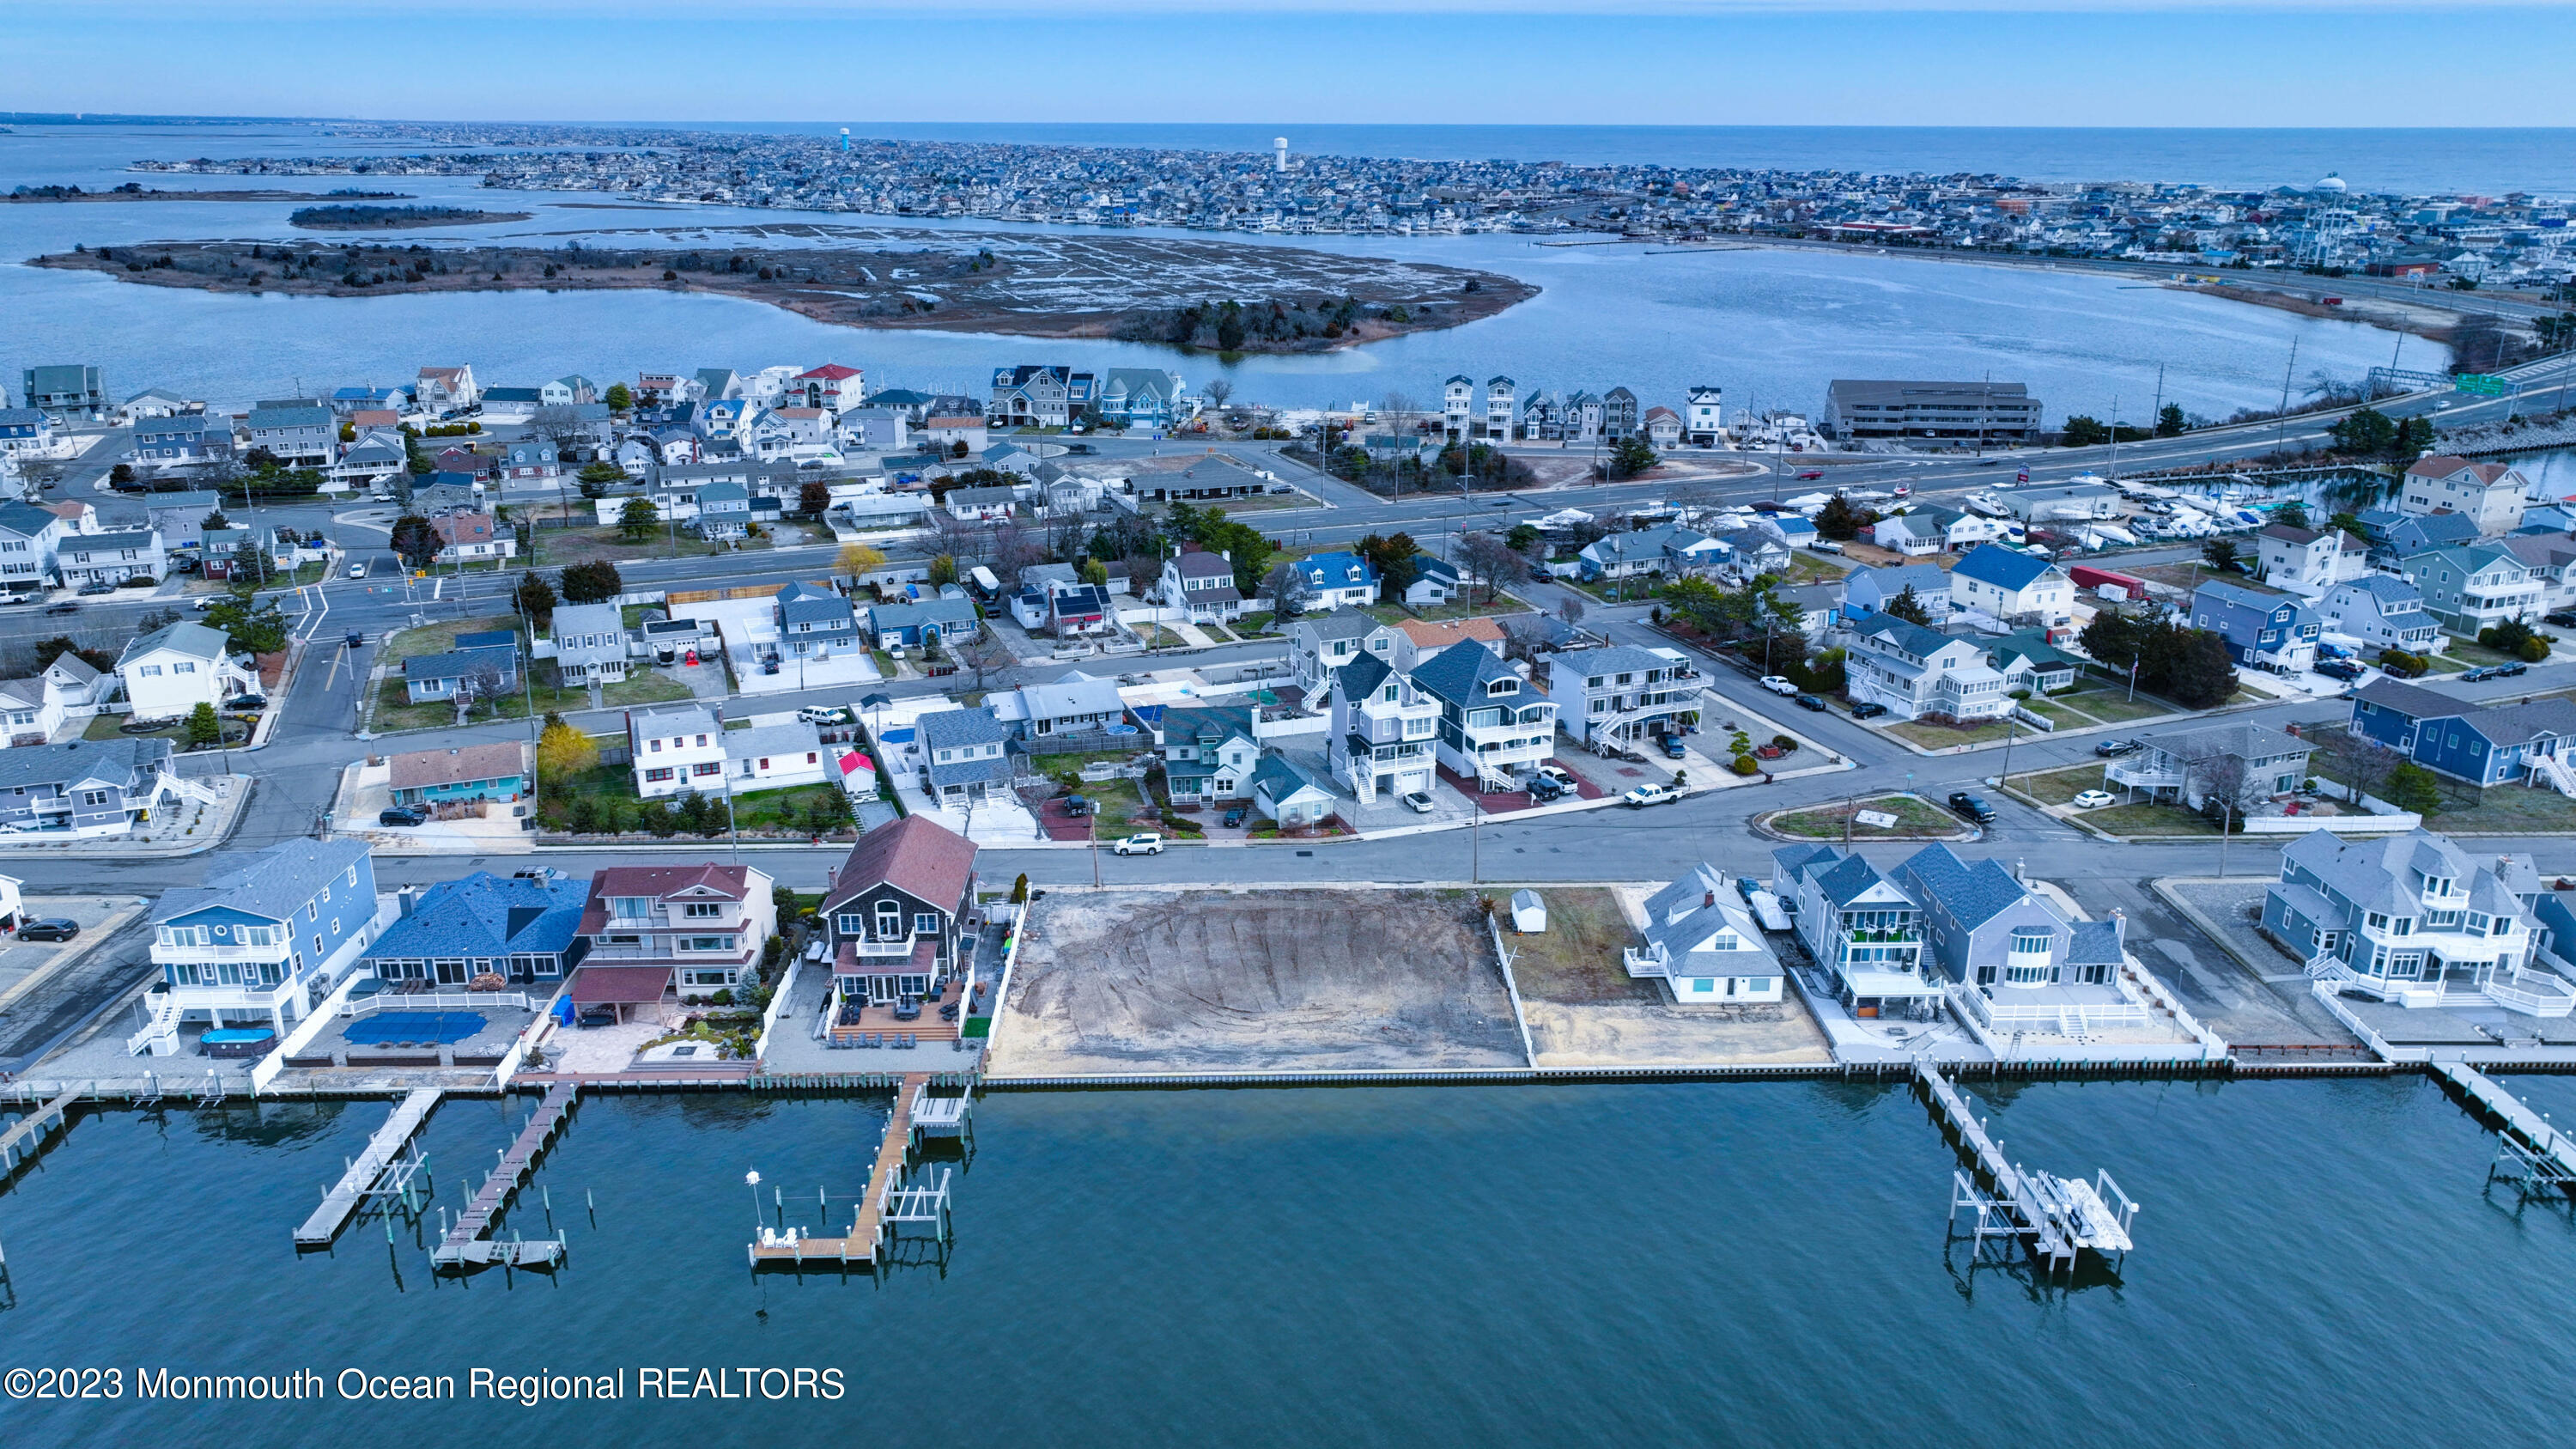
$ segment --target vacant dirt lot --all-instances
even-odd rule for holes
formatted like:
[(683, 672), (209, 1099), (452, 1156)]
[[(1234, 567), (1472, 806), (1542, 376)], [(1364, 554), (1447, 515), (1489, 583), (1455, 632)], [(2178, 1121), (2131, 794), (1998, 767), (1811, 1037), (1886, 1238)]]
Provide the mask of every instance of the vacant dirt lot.
[(1830, 1061), (1826, 1039), (1792, 992), (1782, 1003), (1725, 1008), (1680, 1008), (1660, 980), (1627, 975), (1620, 953), (1638, 940), (1631, 913), (1612, 890), (1550, 887), (1539, 890), (1548, 907), (1548, 930), (1538, 935), (1505, 934), (1539, 1067), (1708, 1065), (1717, 1063)]
[(1505, 989), (1474, 900), (1464, 892), (1318, 891), (1054, 893), (1033, 905), (989, 1069), (1003, 1076), (1509, 1068), (1526, 1066)]

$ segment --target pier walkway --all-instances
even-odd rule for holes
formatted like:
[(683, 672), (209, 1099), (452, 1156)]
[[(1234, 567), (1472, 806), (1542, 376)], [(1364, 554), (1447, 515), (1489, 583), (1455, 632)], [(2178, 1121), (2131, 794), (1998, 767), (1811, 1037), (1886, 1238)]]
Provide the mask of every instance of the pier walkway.
[(2489, 1182), (2502, 1180), (2516, 1185), (2526, 1198), (2554, 1194), (2576, 1197), (2576, 1144), (2483, 1072), (2459, 1062), (2428, 1062), (2429, 1070), (2475, 1109), (2496, 1120), (2500, 1146), (2498, 1157), (2489, 1172)]
[[(912, 1072), (903, 1078), (864, 1193), (859, 1201), (851, 1229), (846, 1236), (800, 1238), (791, 1242), (766, 1232), (747, 1247), (753, 1267), (766, 1263), (809, 1263), (872, 1264), (877, 1260), (888, 1228), (887, 1205), (919, 1135), (914, 1115), (921, 1107), (933, 1074)], [(944, 1104), (931, 1115), (962, 1119), (963, 1109), (944, 1110)]]
[[(336, 1186), (327, 1190), (321, 1204), (295, 1232), (297, 1246), (328, 1246), (362, 1204), (396, 1168), (403, 1150), (441, 1100), (444, 1091), (436, 1087), (421, 1087), (409, 1092), (375, 1133)], [(399, 1171), (403, 1185), (408, 1185), (409, 1171)]]
[(532, 1172), (542, 1153), (565, 1124), (582, 1084), (576, 1081), (559, 1081), (553, 1084), (514, 1142), (432, 1254), (434, 1265), (460, 1267), (497, 1263), (551, 1265), (564, 1255), (562, 1240), (502, 1241), (487, 1237), (497, 1219)]
[(0, 1176), (4, 1176), (35, 1151), (51, 1133), (66, 1126), (68, 1106), (80, 1095), (78, 1089), (69, 1089), (52, 1098), (0, 1134)]
[(2036, 1264), (2052, 1275), (2071, 1271), (2082, 1251), (2119, 1262), (2132, 1245), (2129, 1227), (2139, 1209), (2104, 1171), (2091, 1183), (2023, 1169), (2008, 1158), (1953, 1084), (1932, 1064), (1921, 1063), (1916, 1076), (1936, 1116), (1972, 1164), (1972, 1172), (1955, 1172), (1951, 1221), (1965, 1208), (1975, 1212), (1972, 1233), (1980, 1248), (1990, 1236), (2020, 1242)]

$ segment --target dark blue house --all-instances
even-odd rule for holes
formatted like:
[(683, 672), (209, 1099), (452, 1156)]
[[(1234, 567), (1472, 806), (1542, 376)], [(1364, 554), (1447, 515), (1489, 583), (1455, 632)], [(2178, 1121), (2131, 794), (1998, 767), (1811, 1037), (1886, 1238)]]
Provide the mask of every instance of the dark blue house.
[(478, 872), (403, 896), (400, 916), (365, 952), (360, 961), (381, 981), (463, 985), (478, 975), (496, 974), (521, 983), (558, 980), (580, 962), (588, 944), (578, 930), (590, 883), (551, 875), (539, 880)]
[(2510, 705), (2484, 706), (2382, 678), (2355, 692), (2351, 730), (2384, 745), (2435, 772), (2481, 787), (2522, 781), (2537, 771), (2553, 785), (2576, 766), (2576, 701), (2555, 697)]
[(2260, 591), (2219, 579), (2200, 584), (2193, 597), (2190, 621), (2194, 627), (2220, 634), (2234, 663), (2277, 673), (2303, 673), (2313, 665), (2317, 640), (2322, 631), (2322, 620), (2296, 596)]

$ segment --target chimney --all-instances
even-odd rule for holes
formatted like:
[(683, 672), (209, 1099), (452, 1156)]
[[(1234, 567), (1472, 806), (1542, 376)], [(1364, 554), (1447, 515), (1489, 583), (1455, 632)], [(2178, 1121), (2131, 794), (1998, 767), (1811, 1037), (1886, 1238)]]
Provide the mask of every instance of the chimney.
[(1703, 908), (1713, 908), (1717, 902), (1717, 897), (1714, 890), (1704, 891)]
[(2013, 873), (2016, 882), (2026, 884), (2025, 863), (2021, 858), (2016, 858)]
[(2125, 915), (2122, 909), (2115, 907), (2110, 912), (2109, 920), (2113, 924), (2115, 933), (2115, 944), (2125, 951)]
[(400, 917), (408, 918), (414, 913), (420, 894), (419, 887), (405, 886), (398, 891), (398, 908)]

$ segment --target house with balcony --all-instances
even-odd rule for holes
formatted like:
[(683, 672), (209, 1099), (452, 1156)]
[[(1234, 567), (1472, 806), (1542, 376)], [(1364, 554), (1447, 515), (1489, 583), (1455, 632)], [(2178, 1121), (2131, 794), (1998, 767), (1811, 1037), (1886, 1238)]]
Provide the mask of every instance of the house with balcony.
[(917, 814), (865, 833), (830, 873), (818, 916), (828, 929), (834, 980), (834, 1022), (843, 1006), (892, 1006), (929, 997), (967, 968), (967, 920), (973, 910), (978, 848), (971, 840)]
[(2354, 692), (2350, 731), (2377, 742), (2438, 773), (2481, 787), (2521, 782), (2546, 784), (2576, 795), (2576, 701), (2554, 695), (2512, 704), (2483, 704), (2453, 697), (2381, 676)]
[(1326, 763), (1335, 778), (1362, 804), (1430, 789), (1435, 776), (1434, 740), (1441, 713), (1441, 703), (1423, 692), (1412, 680), (1375, 655), (1362, 653), (1336, 671), (1331, 700), (1332, 719), (1326, 738)]
[(590, 884), (551, 872), (502, 876), (479, 870), (459, 878), (399, 893), (394, 919), (360, 955), (360, 969), (392, 989), (460, 989), (480, 975), (499, 975), (515, 985), (550, 986), (579, 965), (590, 943), (579, 933)]
[(2401, 569), (2423, 597), (2427, 612), (2453, 631), (2472, 637), (2484, 628), (2537, 616), (2546, 585), (2533, 577), (2529, 566), (2509, 549), (2496, 544), (2479, 544), (2437, 549), (2404, 559)]
[(1440, 704), (1441, 713), (1435, 746), (1436, 763), (1462, 780), (1474, 780), (1480, 791), (1523, 789), (1527, 775), (1553, 755), (1559, 703), (1515, 671), (1511, 665), (1478, 642), (1463, 642), (1417, 662), (1409, 674), (1416, 687)]
[(1495, 375), (1484, 383), (1484, 404), (1483, 427), (1486, 436), (1496, 439), (1508, 439), (1513, 437), (1517, 386), (1515, 380), (1506, 375)]
[(1459, 373), (1443, 380), (1442, 417), (1443, 436), (1451, 440), (1464, 439), (1470, 435), (1478, 413), (1476, 384), (1472, 378)]
[(2420, 591), (2407, 579), (2371, 572), (2331, 587), (2315, 607), (2326, 632), (2337, 633), (2373, 650), (2394, 648), (2410, 652), (2430, 651), (2440, 640), (2440, 624), (2426, 611)]
[(1649, 897), (1644, 906), (1646, 921), (1638, 944), (1622, 950), (1622, 963), (1631, 978), (1663, 980), (1673, 1006), (1712, 1007), (1775, 1003), (1783, 1000), (1785, 972), (1724, 874), (1703, 862)]
[(576, 1004), (628, 1007), (657, 1004), (674, 989), (680, 1002), (696, 1001), (754, 984), (759, 956), (776, 925), (771, 876), (745, 865), (614, 866), (597, 872), (590, 882), (578, 930), (586, 944), (572, 994)]
[(2013, 709), (2006, 676), (1992, 665), (1983, 640), (1953, 636), (1885, 614), (1868, 613), (1842, 619), (1836, 631), (1846, 651), (1846, 693), (1853, 702), (1876, 702), (1903, 720), (1937, 715), (1960, 721), (1999, 719)]
[(1162, 429), (1186, 419), (1192, 412), (1183, 378), (1177, 373), (1151, 368), (1110, 368), (1103, 371), (1095, 409), (1102, 420), (1135, 428)]
[(1262, 756), (1254, 710), (1247, 706), (1222, 705), (1166, 708), (1157, 723), (1157, 747), (1164, 760), (1167, 790), (1173, 803), (1209, 803), (1249, 798), (1251, 777)]
[(1979, 545), (1961, 558), (1948, 574), (1952, 608), (1957, 611), (1983, 613), (2009, 625), (2035, 625), (2054, 631), (2071, 627), (2074, 587), (2068, 574), (2048, 561), (1990, 542)]
[(1943, 994), (1937, 969), (1926, 968), (1921, 907), (1908, 892), (1858, 855), (1824, 843), (1785, 847), (1773, 852), (1772, 892), (1783, 900), (1796, 902), (1795, 929), (1799, 940), (1824, 974), (1834, 998), (1856, 1019), (1890, 1017), (1924, 1022), (1937, 1018)]
[(2362, 575), (2368, 549), (2365, 543), (2340, 529), (2313, 530), (2275, 522), (2260, 529), (2255, 536), (2260, 576), (2269, 585), (2312, 596)]
[(666, 710), (628, 712), (627, 727), (631, 766), (639, 797), (650, 799), (676, 795), (684, 791), (712, 793), (723, 789), (726, 753), (723, 722), (715, 713), (701, 706), (686, 706)]
[(244, 421), (248, 449), (265, 449), (287, 467), (321, 467), (329, 463), (336, 452), (338, 421), (326, 406), (298, 406), (252, 408)]
[(2246, 813), (2248, 802), (2256, 797), (2292, 794), (2306, 777), (2313, 746), (2305, 740), (2260, 724), (2228, 724), (2189, 730), (2163, 731), (2139, 736), (2139, 751), (2105, 765), (2105, 784), (2154, 801), (2175, 803), (2197, 811), (2210, 798), (2232, 799), (2239, 813)]
[(161, 977), (148, 1024), (129, 1041), (129, 1050), (167, 1057), (181, 1051), (179, 1025), (204, 1019), (211, 1027), (267, 1023), (282, 1039), (290, 1025), (316, 1008), (350, 972), (381, 926), (369, 847), (360, 841), (295, 839), (250, 852), (226, 852), (213, 858), (201, 884), (167, 891), (152, 908), (150, 959)]
[(147, 736), (20, 746), (0, 752), (0, 828), (82, 837), (124, 834), (151, 815), (165, 797), (173, 795), (210, 802), (216, 798), (206, 787), (176, 775), (171, 741)]
[(1723, 389), (1714, 385), (1693, 385), (1687, 389), (1686, 415), (1683, 432), (1684, 440), (1692, 447), (1713, 448), (1727, 445), (1728, 437), (1723, 420)]
[(1899, 864), (1895, 875), (1923, 907), (1928, 960), (1949, 984), (1952, 1000), (1985, 1036), (2039, 1035), (2091, 1040), (2113, 1031), (2168, 1030), (2125, 973), (2125, 919), (2118, 911), (2102, 922), (2070, 917), (1997, 861), (1963, 862), (1947, 846), (1935, 843)]
[(920, 715), (915, 723), (924, 789), (941, 807), (964, 807), (989, 798), (1008, 797), (1017, 771), (1011, 757), (1016, 748), (1010, 725), (1000, 720), (992, 707), (942, 709)]
[(2445, 837), (2418, 829), (2399, 836), (2349, 839), (2321, 831), (2297, 837), (2281, 850), (2280, 878), (2267, 889), (2261, 916), (2262, 929), (2304, 962), (2311, 977), (2404, 1006), (2491, 1005), (2530, 1016), (2565, 1017), (2576, 1002), (2576, 988), (2558, 973), (2534, 965), (2539, 935), (2534, 910), (2547, 888), (2528, 854), (2473, 855)]
[(1210, 552), (1189, 548), (1177, 552), (1165, 560), (1159, 596), (1163, 605), (1185, 609), (1189, 622), (1228, 622), (1242, 615), (1250, 605), (1238, 588), (1229, 551)]
[(2520, 522), (2529, 488), (2528, 480), (2512, 466), (2495, 462), (2476, 462), (2456, 456), (2437, 454), (2422, 457), (2406, 469), (2395, 505), (2401, 514), (2423, 516), (2446, 512), (2460, 515), (2474, 527), (2478, 537), (2494, 537), (2511, 532)]
[(1679, 651), (1617, 645), (1548, 653), (1538, 661), (1539, 676), (1548, 696), (1559, 705), (1559, 723), (1568, 735), (1586, 745), (1616, 744), (1633, 746), (1659, 736), (1677, 734), (1698, 721), (1707, 685), (1706, 677)]
[(2323, 630), (2323, 617), (2298, 596), (2259, 590), (2222, 580), (2202, 582), (2194, 592), (2189, 616), (2194, 627), (2218, 634), (2224, 640), (2230, 659), (2238, 665), (2286, 675), (2304, 674), (2314, 665), (2317, 641)]

